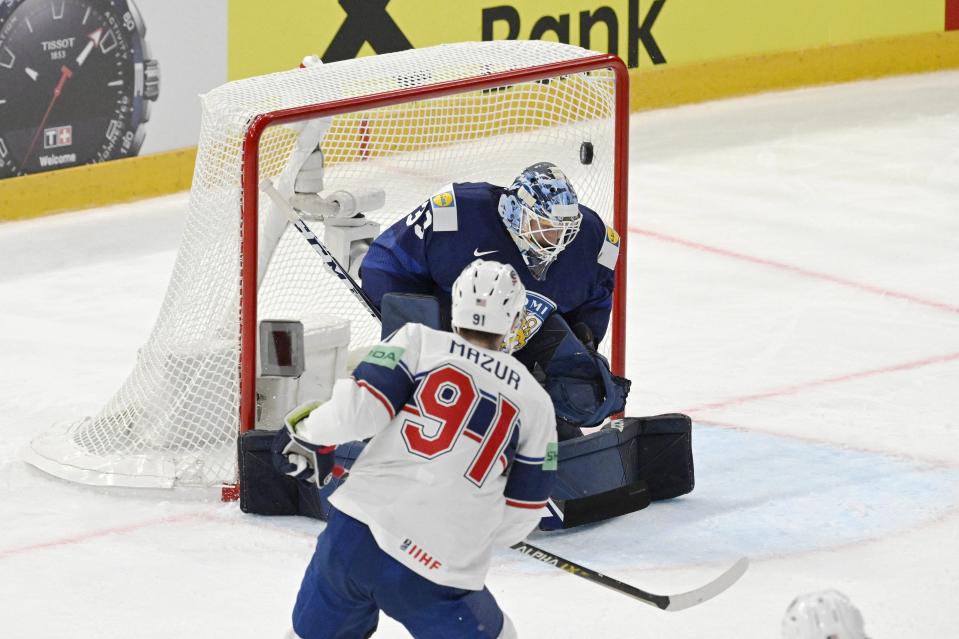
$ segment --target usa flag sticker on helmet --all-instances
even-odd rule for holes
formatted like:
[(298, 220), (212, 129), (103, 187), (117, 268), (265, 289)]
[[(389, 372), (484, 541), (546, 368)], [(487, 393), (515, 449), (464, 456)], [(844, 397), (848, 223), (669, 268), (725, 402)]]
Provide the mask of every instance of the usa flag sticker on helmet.
[(437, 192), (430, 199), (433, 216), (433, 223), (434, 231), (443, 232), (449, 232), (458, 230), (457, 212), (455, 195), (452, 184), (448, 184), (441, 190)]
[(620, 236), (613, 228), (606, 226), (606, 236), (598, 256), (598, 263), (611, 270), (615, 270), (616, 262), (617, 262), (620, 248)]

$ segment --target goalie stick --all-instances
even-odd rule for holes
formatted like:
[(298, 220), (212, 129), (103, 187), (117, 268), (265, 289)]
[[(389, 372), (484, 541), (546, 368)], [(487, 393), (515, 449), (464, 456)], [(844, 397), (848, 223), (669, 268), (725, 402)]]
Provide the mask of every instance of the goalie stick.
[(376, 320), (382, 321), (381, 314), (368, 296), (314, 233), (309, 228), (293, 206), (278, 192), (269, 179), (264, 179), (259, 185), (261, 190), (285, 213), (293, 225), (320, 256), (330, 271), (337, 277), (344, 282), (353, 294)]
[(708, 583), (696, 589), (681, 594), (665, 595), (650, 593), (570, 561), (523, 541), (510, 547), (531, 558), (566, 571), (574, 575), (631, 597), (651, 606), (668, 611), (679, 611), (695, 606), (711, 599), (725, 591), (737, 582), (747, 570), (750, 561), (745, 557), (738, 559), (730, 568)]

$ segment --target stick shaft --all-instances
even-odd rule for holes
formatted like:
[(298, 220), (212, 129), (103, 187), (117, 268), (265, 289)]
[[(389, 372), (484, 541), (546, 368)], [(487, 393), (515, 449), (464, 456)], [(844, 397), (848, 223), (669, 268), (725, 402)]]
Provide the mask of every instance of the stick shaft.
[(665, 610), (669, 604), (669, 596), (659, 595), (647, 592), (576, 563), (570, 561), (523, 541), (510, 547), (529, 557), (563, 570), (576, 576), (627, 595), (647, 604)]
[(321, 257), (328, 268), (334, 275), (344, 282), (353, 294), (374, 318), (381, 322), (381, 314), (367, 294), (349, 274), (314, 233), (310, 229), (292, 206), (275, 188), (267, 178), (260, 183), (260, 188), (279, 208), (285, 212), (296, 229)]
[(748, 568), (749, 562), (745, 557), (739, 559), (728, 569), (708, 583), (688, 592), (666, 595), (651, 593), (612, 578), (548, 552), (524, 541), (511, 547), (529, 557), (568, 572), (574, 575), (631, 597), (649, 605), (668, 611), (680, 611), (701, 604), (726, 591), (740, 579)]

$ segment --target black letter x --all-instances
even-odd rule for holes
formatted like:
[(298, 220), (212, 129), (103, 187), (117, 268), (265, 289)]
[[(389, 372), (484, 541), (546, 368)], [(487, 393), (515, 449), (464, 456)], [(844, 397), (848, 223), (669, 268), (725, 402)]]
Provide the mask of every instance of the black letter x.
[(399, 51), (414, 48), (392, 18), (386, 11), (386, 7), (390, 0), (338, 0), (347, 14), (346, 18), (321, 59), (327, 63), (356, 57), (365, 42), (369, 42), (372, 48), (379, 54)]

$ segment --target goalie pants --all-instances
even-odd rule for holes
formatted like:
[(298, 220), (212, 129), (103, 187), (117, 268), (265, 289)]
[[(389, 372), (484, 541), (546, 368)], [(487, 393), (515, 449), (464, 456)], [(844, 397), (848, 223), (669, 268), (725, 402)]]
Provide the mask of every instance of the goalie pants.
[(415, 638), (489, 638), (513, 636), (512, 625), (488, 590), (472, 591), (439, 585), (413, 572), (382, 551), (365, 524), (332, 508), (326, 528), (319, 537), (315, 552), (304, 576), (293, 612), (293, 624), (296, 634), (303, 639), (361, 638), (370, 636), (376, 629), (380, 610), (402, 623)]

